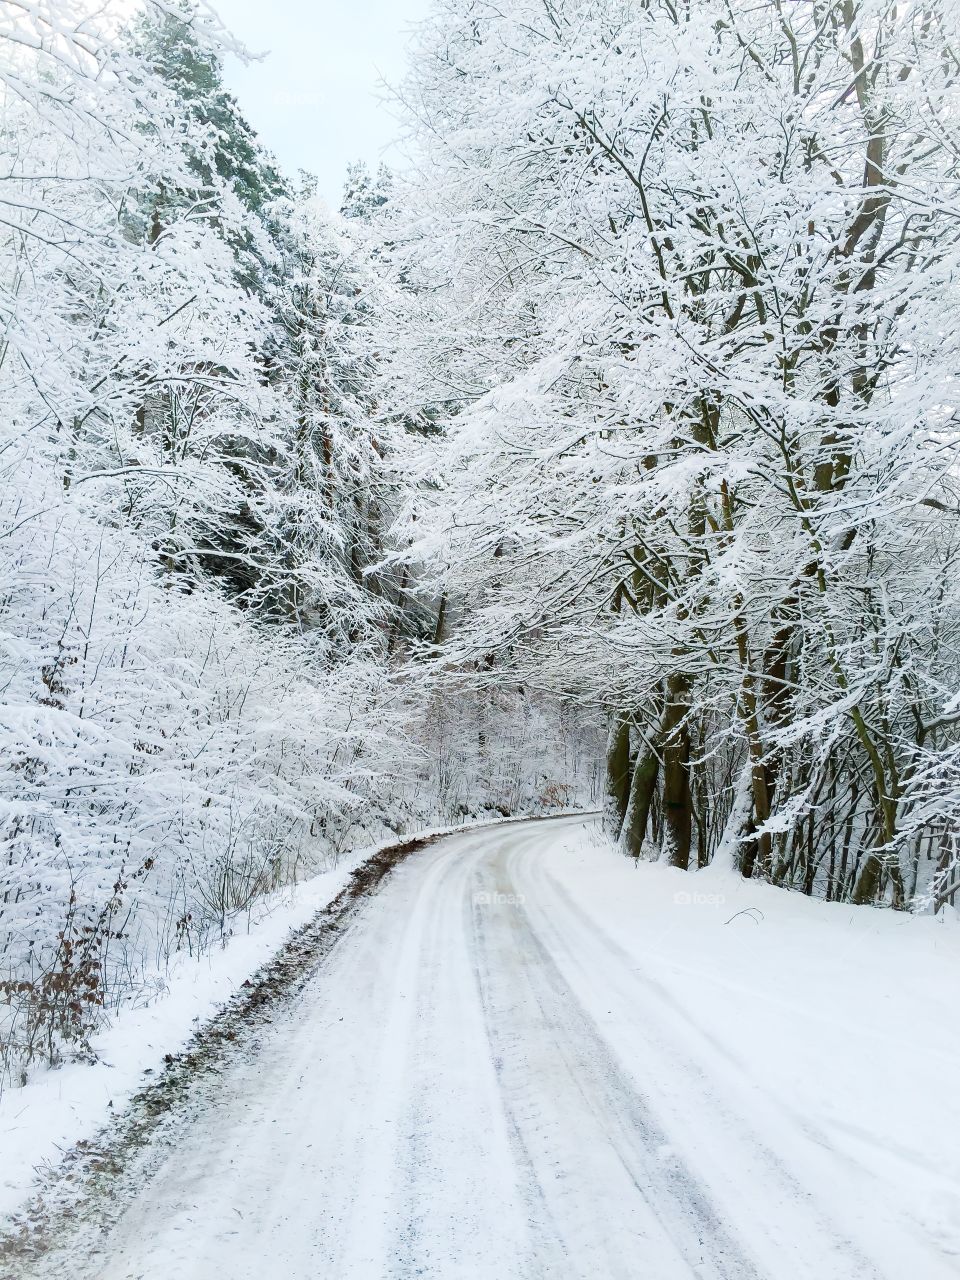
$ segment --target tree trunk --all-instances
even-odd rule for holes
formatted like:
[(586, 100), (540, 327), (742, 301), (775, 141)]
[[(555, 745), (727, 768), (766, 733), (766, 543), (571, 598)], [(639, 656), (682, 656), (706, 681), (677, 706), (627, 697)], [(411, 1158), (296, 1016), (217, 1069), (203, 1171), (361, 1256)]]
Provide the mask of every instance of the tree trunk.
[(443, 592), (439, 603), (436, 622), (433, 639), (434, 646), (438, 647), (444, 642), (446, 631), (446, 619), (448, 603), (448, 597), (446, 592)]
[(905, 893), (901, 870), (896, 860), (886, 860), (882, 854), (872, 851), (867, 855), (852, 894), (852, 902), (856, 905), (870, 905), (878, 900), (883, 872), (886, 870), (890, 876), (892, 889), (892, 906), (896, 909), (904, 909)]
[(870, 852), (865, 860), (852, 894), (852, 902), (856, 905), (868, 905), (873, 903), (877, 900), (883, 865), (883, 859), (878, 853)]
[(665, 853), (670, 865), (685, 869), (689, 867), (692, 827), (690, 776), (690, 739), (687, 723), (689, 682), (685, 674), (675, 674), (668, 679), (663, 722), (663, 796)]
[(617, 713), (612, 719), (608, 736), (606, 766), (606, 778), (604, 812), (604, 826), (614, 841), (619, 837), (627, 810), (631, 785), (630, 766), (630, 728), (628, 719)]
[(640, 856), (648, 828), (651, 808), (659, 775), (660, 764), (659, 757), (653, 749), (648, 748), (639, 753), (633, 775), (629, 798), (620, 836), (620, 843), (625, 852), (636, 859)]

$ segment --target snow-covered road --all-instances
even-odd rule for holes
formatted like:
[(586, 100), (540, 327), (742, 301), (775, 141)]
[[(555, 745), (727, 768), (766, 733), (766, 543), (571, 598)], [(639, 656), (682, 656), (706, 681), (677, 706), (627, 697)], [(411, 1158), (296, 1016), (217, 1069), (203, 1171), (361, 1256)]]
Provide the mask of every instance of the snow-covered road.
[(500, 826), (451, 837), (409, 858), (366, 905), (302, 994), (261, 1034), (257, 1048), (228, 1070), (191, 1121), (172, 1128), (143, 1185), (103, 1242), (103, 1251), (76, 1273), (112, 1280), (385, 1280), (396, 1277), (678, 1280), (682, 1277), (836, 1280), (956, 1277), (952, 1261), (875, 1198), (867, 1172), (817, 1137), (800, 1115), (753, 1088), (710, 1029), (677, 1006), (634, 954), (603, 929), (551, 867), (558, 848), (584, 839), (582, 819)]

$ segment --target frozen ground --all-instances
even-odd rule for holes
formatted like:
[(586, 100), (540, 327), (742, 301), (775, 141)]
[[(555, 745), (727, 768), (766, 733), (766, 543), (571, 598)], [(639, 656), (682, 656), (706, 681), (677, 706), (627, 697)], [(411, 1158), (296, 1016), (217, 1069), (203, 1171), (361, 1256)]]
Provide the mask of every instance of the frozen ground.
[(124, 1280), (315, 1280), (587, 1278), (591, 1280), (755, 1277), (764, 1280), (943, 1280), (960, 1275), (960, 1019), (960, 929), (878, 911), (826, 906), (713, 871), (692, 875), (626, 862), (597, 842), (591, 823), (568, 820), (500, 827), (453, 836), (413, 856), (363, 906), (310, 981), (224, 1073), (203, 1084), (181, 1120), (170, 1119), (136, 1169), (129, 1201), (104, 1217), (111, 1229), (45, 1260), (37, 1274)]

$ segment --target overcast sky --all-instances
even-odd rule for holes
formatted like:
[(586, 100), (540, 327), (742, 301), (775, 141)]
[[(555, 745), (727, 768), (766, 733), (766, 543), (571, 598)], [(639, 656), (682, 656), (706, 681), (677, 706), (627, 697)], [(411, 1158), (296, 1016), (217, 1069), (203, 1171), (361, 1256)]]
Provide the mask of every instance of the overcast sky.
[(254, 53), (270, 52), (266, 60), (245, 66), (233, 57), (228, 58), (225, 77), (245, 116), (291, 177), (302, 167), (317, 174), (321, 191), (333, 208), (338, 206), (347, 162), (363, 158), (375, 169), (398, 128), (387, 107), (377, 100), (379, 78), (395, 82), (404, 71), (404, 47), (411, 25), (427, 13), (431, 0), (213, 0), (214, 8), (233, 33)]

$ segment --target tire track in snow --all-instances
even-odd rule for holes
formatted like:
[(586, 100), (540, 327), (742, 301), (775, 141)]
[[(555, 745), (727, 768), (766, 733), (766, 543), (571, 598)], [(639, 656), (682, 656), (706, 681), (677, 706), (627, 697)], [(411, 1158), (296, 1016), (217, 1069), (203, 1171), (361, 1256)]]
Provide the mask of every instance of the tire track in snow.
[[(653, 1273), (661, 1280), (700, 1275), (715, 1280), (760, 1280), (758, 1271), (718, 1218), (690, 1170), (678, 1160), (635, 1085), (622, 1072), (531, 925), (520, 887), (501, 858), (497, 867), (497, 893), (520, 902), (502, 909), (478, 907), (474, 916), (482, 1000), (519, 1162), (527, 1169), (527, 1199), (534, 1213), (541, 1249), (558, 1254), (545, 1273), (588, 1279), (600, 1275), (617, 1280)], [(514, 846), (513, 857), (538, 846), (536, 836)]]
[[(777, 1275), (783, 1267), (793, 1280), (876, 1280), (901, 1275), (924, 1249), (908, 1232), (895, 1229), (885, 1235), (885, 1224), (870, 1219), (871, 1257), (842, 1225), (851, 1205), (836, 1163), (827, 1157), (795, 1123), (758, 1090), (745, 1090), (739, 1064), (669, 997), (666, 991), (611, 939), (550, 875), (549, 862), (524, 845), (505, 852), (509, 873), (530, 902), (534, 930), (572, 988), (590, 994), (592, 1007), (609, 1011), (599, 1031), (636, 1088), (644, 1090), (671, 1143), (694, 1168), (717, 1214), (725, 1221), (739, 1223), (762, 1275)], [(902, 1264), (882, 1269), (875, 1258), (903, 1258)], [(807, 1175), (803, 1182), (787, 1161)], [(830, 1211), (844, 1204), (836, 1217)]]

